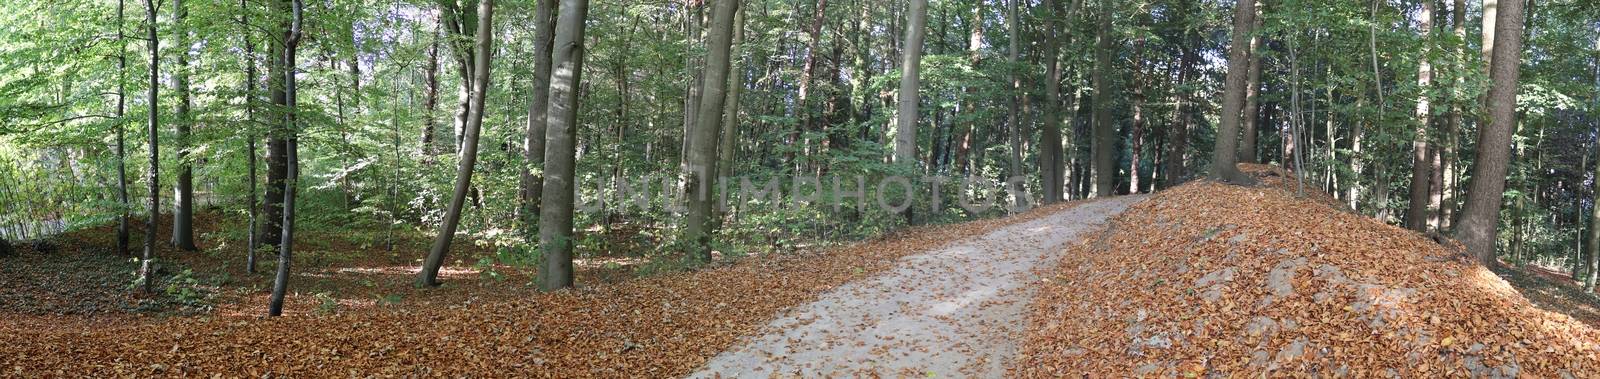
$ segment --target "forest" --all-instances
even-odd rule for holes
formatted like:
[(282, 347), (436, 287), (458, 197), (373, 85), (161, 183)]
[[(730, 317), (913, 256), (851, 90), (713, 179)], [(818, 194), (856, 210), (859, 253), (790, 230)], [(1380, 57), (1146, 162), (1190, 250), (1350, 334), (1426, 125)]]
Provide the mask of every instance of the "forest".
[[(0, 309), (1, 376), (290, 375), (633, 377), (879, 376), (1055, 377), (1071, 373), (1152, 376), (1240, 372), (1583, 377), (1600, 371), (1600, 71), (1600, 3), (1586, 0), (664, 0), (11, 0), (0, 6)], [(967, 325), (1014, 324), (1015, 340), (952, 348), (925, 334), (964, 333)], [(806, 337), (851, 340), (898, 357), (870, 367), (847, 359), (866, 350), (795, 347)], [(877, 328), (830, 328), (801, 321), (810, 311), (847, 326), (854, 314)], [(1334, 306), (1307, 285), (1347, 290), (1352, 306)], [(1295, 316), (1264, 306), (1285, 301), (1311, 309)], [(412, 324), (425, 330), (385, 331), (383, 324)], [(1134, 320), (1110, 326), (1087, 314)], [(1563, 341), (1543, 351), (1524, 345)]]

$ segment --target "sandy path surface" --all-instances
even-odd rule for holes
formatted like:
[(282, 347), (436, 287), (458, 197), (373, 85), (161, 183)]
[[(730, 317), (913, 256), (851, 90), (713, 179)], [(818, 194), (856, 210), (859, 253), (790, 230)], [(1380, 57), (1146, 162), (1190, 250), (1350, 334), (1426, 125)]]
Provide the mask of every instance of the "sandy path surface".
[(691, 377), (816, 377), (820, 376), (955, 377), (1000, 377), (1013, 357), (1026, 327), (1026, 308), (1033, 295), (1036, 268), (1054, 266), (1065, 246), (1145, 196), (1125, 196), (1084, 204), (1028, 222), (1007, 226), (982, 236), (958, 242), (936, 250), (903, 258), (895, 268), (874, 277), (846, 284), (822, 295), (817, 301), (792, 309), (767, 325), (759, 335), (747, 338), (731, 349), (716, 356)]

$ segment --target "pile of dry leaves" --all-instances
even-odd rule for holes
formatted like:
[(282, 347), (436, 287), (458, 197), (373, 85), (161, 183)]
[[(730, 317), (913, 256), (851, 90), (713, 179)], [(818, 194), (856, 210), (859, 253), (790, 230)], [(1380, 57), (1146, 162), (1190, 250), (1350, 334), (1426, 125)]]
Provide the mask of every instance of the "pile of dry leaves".
[(811, 301), (822, 291), (893, 266), (897, 259), (1014, 223), (1030, 220), (1074, 204), (1062, 204), (1003, 219), (910, 229), (875, 241), (828, 250), (748, 258), (733, 264), (548, 294), (507, 295), (476, 286), (414, 291), (445, 291), (433, 301), (320, 315), (305, 312), (274, 319), (258, 319), (259, 308), (239, 314), (219, 313), (203, 317), (102, 317), (0, 315), (0, 376), (238, 376), (261, 377), (265, 374), (316, 377), (341, 376), (459, 376), (471, 374), (514, 377), (662, 377), (684, 375), (765, 323), (781, 310)]
[(1539, 309), (1493, 273), (1460, 255), (1458, 247), (1444, 247), (1420, 234), (1335, 209), (1325, 194), (1296, 197), (1294, 184), (1278, 170), (1249, 167), (1266, 185), (1246, 188), (1201, 181), (1165, 191), (1117, 216), (1105, 231), (1068, 250), (1057, 270), (1043, 276), (1048, 279), (1031, 311), (1029, 335), (1012, 373), (1020, 377), (1053, 377), (1084, 373), (1150, 376), (1228, 376), (1248, 374), (1390, 377), (1484, 376), (1593, 377), (1600, 374), (1600, 332), (1568, 316)]

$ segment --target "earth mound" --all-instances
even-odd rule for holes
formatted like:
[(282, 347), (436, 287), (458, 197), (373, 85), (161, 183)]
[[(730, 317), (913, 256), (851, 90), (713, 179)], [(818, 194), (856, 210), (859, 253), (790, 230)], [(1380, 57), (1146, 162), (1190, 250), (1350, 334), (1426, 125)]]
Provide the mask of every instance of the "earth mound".
[(1011, 373), (1019, 377), (1058, 377), (1071, 374), (1208, 377), (1260, 373), (1349, 377), (1594, 377), (1600, 373), (1600, 332), (1569, 316), (1537, 308), (1500, 277), (1462, 254), (1459, 244), (1442, 245), (1424, 235), (1341, 210), (1331, 197), (1308, 186), (1304, 197), (1281, 170), (1248, 167), (1256, 176), (1279, 176), (1258, 187), (1240, 187), (1200, 181), (1165, 191), (1115, 217), (1105, 230), (1068, 249), (1056, 271), (1043, 273), (1044, 286), (1031, 309), (1029, 333)]

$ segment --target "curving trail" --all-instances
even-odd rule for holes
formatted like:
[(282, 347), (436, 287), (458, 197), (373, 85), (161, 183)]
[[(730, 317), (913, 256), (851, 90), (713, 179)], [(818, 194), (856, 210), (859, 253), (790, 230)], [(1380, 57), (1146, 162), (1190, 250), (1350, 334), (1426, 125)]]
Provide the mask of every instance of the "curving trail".
[(1146, 196), (1123, 196), (1086, 203), (1031, 221), (1012, 225), (932, 251), (903, 258), (896, 267), (874, 277), (846, 284), (822, 295), (817, 301), (796, 307), (769, 323), (759, 335), (745, 338), (733, 348), (718, 355), (690, 377), (875, 377), (1001, 377), (1015, 353), (1026, 328), (1026, 307), (1033, 297), (1036, 268), (1053, 267), (1065, 246)]

